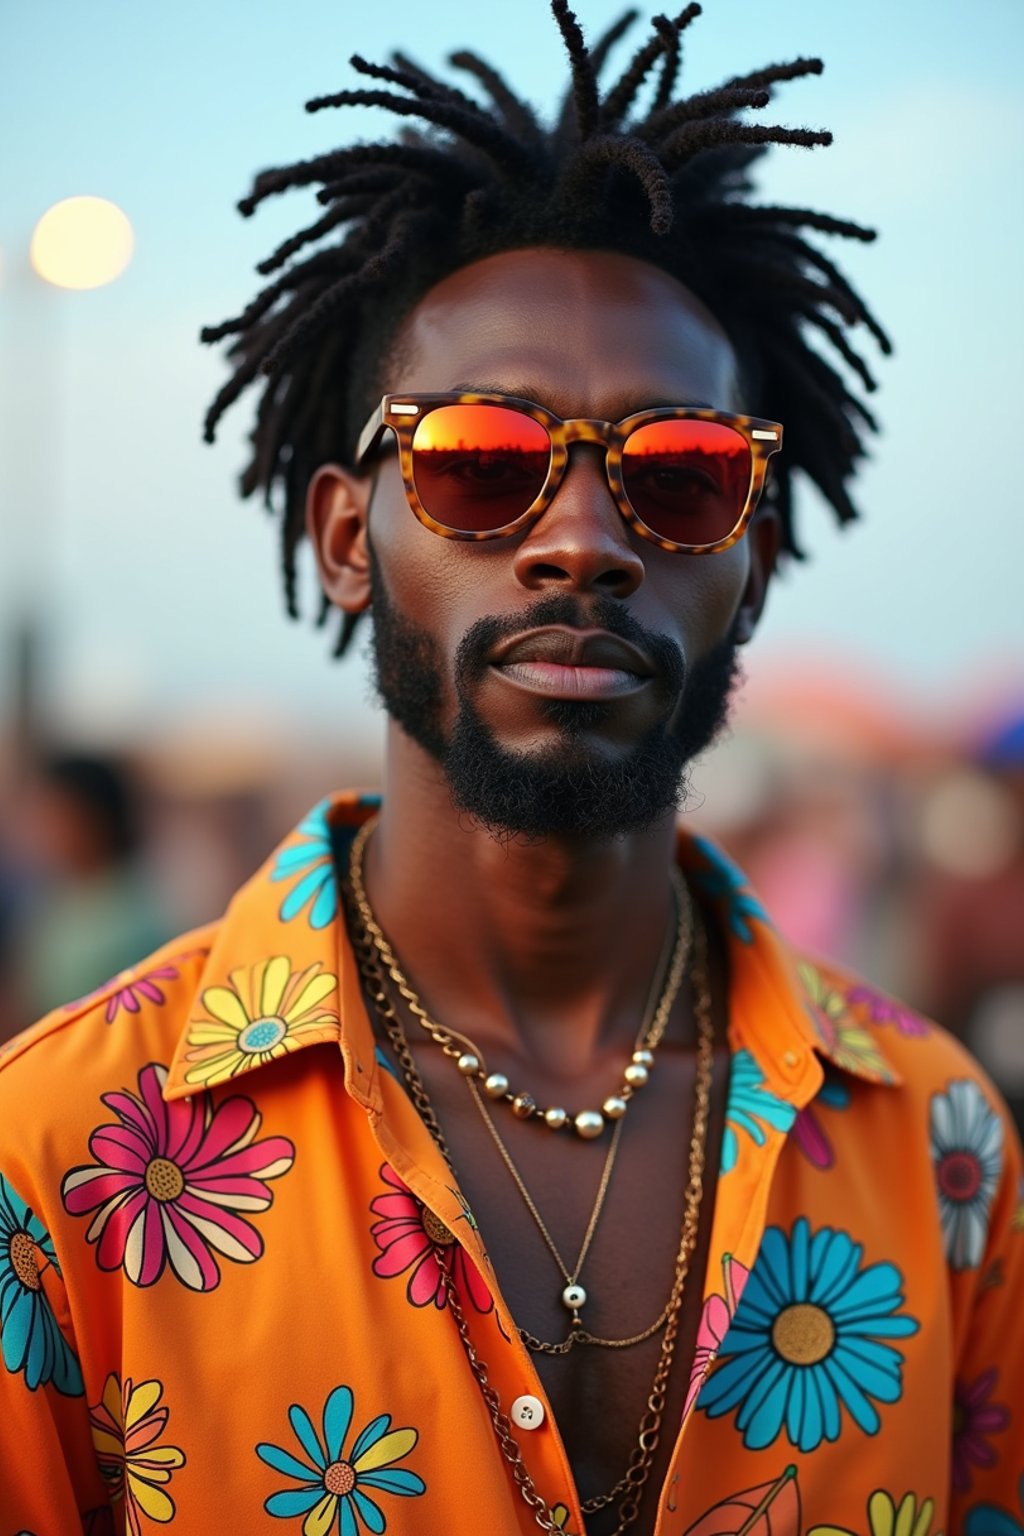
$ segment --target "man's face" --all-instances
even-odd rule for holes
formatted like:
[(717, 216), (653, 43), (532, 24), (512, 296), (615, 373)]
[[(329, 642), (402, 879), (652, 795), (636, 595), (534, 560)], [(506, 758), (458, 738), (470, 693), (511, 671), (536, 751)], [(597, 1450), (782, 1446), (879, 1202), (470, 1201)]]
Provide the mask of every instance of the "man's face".
[[(470, 543), (439, 537), (416, 521), (405, 499), (396, 455), (388, 452), (378, 469), (367, 516), (377, 688), (392, 718), (443, 770), (456, 805), (499, 834), (604, 839), (648, 827), (678, 807), (686, 764), (707, 746), (722, 724), (736, 671), (735, 646), (753, 631), (778, 532), (770, 516), (726, 552), (694, 557), (665, 551), (629, 530), (609, 493), (601, 447), (573, 445), (566, 474), (550, 507), (530, 529), (505, 539)], [(388, 391), (493, 390), (537, 401), (561, 416), (615, 420), (652, 405), (704, 404), (739, 410), (735, 353), (715, 321), (682, 285), (645, 262), (609, 253), (524, 250), (489, 258), (446, 278), (419, 303), (405, 323)], [(636, 676), (572, 697), (569, 669), (502, 663), (501, 651), (518, 635), (551, 627), (604, 632), (630, 644), (643, 659)]]

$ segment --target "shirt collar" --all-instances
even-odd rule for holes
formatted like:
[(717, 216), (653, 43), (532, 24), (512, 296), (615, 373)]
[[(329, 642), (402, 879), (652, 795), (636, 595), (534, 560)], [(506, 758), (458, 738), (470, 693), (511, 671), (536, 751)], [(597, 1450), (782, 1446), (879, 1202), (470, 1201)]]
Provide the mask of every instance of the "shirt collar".
[(776, 929), (740, 869), (713, 842), (678, 829), (678, 858), (696, 890), (710, 898), (729, 941), (730, 979), (729, 1014), (733, 1045), (749, 1049), (766, 1075), (787, 1098), (796, 1099), (801, 1081), (821, 1076), (812, 1059), (819, 1056), (841, 1071), (875, 1084), (896, 1085), (902, 1081), (887, 1056), (871, 1021), (878, 1015), (871, 1005), (883, 1001), (868, 988), (851, 983), (832, 967), (794, 952)]
[[(348, 1090), (368, 1108), (377, 1107), (377, 1062), (372, 1031), (362, 1002), (358, 970), (339, 907), (331, 833), (351, 836), (380, 807), (378, 795), (342, 793), (321, 800), (234, 897), (216, 934), (170, 1066), (163, 1095), (170, 1100), (231, 1081), (280, 1057), (319, 1043), (340, 1046)], [(846, 1072), (877, 1084), (900, 1081), (848, 993), (828, 969), (794, 956), (777, 933), (740, 870), (711, 842), (679, 829), (678, 858), (697, 892), (715, 909), (730, 945), (730, 1027), (733, 1046), (750, 1049), (768, 1080), (793, 1099), (821, 1076), (816, 1054)]]
[(379, 807), (379, 796), (348, 793), (328, 797), (315, 806), (231, 901), (208, 956), (173, 1057), (164, 1090), (165, 1098), (179, 1098), (235, 1079), (285, 1055), (320, 1043), (341, 1046), (348, 1085), (358, 1098), (369, 1094), (375, 1076), (372, 1032), (360, 1001), (358, 976), (339, 903), (332, 851), (332, 828), (355, 831)]

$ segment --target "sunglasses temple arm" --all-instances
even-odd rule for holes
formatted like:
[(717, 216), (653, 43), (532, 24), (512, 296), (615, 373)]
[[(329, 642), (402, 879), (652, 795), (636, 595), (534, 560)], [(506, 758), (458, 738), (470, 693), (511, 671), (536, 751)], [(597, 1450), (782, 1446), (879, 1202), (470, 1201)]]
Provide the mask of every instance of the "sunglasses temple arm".
[(367, 422), (358, 438), (355, 455), (355, 462), (356, 468), (376, 445), (385, 429), (389, 424), (384, 422), (383, 413), (384, 405), (382, 401), (377, 407)]

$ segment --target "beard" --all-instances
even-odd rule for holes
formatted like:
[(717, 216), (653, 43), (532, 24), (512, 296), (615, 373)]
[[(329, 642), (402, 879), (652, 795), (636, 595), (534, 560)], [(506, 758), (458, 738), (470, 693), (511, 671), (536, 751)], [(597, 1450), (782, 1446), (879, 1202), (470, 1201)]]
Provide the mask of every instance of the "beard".
[[(473, 818), (499, 840), (558, 838), (601, 842), (646, 830), (668, 813), (680, 810), (687, 792), (687, 768), (709, 747), (727, 723), (731, 696), (740, 678), (736, 625), (688, 669), (675, 642), (644, 629), (614, 600), (603, 596), (586, 602), (564, 594), (543, 598), (519, 615), (477, 620), (460, 641), (453, 668), (458, 710), (450, 731), (443, 730), (444, 660), (436, 638), (394, 608), (371, 544), (370, 557), (373, 588), (372, 677), (375, 693), (391, 718), (441, 766), (456, 810)], [(609, 716), (615, 705), (607, 701), (552, 699), (538, 701), (543, 716), (560, 730), (561, 742), (528, 753), (503, 747), (473, 704), (472, 685), (485, 674), (495, 644), (502, 639), (544, 624), (602, 628), (642, 649), (655, 667), (656, 683), (678, 706), (630, 747), (612, 757), (587, 739)]]

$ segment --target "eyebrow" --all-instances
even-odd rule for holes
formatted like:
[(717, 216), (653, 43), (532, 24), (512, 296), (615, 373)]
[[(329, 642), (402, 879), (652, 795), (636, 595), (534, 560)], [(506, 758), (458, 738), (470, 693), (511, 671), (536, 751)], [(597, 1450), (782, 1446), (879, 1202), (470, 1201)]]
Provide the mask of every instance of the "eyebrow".
[[(455, 383), (450, 387), (453, 393), (495, 394), (518, 398), (542, 405), (556, 415), (561, 414), (543, 400), (537, 398), (532, 389), (509, 388), (507, 384), (484, 383), (475, 381)], [(678, 407), (691, 407), (699, 409), (715, 409), (710, 401), (674, 397), (666, 395), (657, 395), (632, 404), (620, 411), (615, 420), (620, 420), (646, 410), (657, 409), (670, 409)]]

